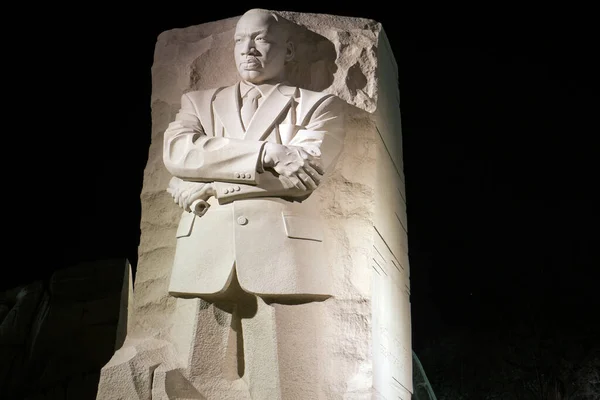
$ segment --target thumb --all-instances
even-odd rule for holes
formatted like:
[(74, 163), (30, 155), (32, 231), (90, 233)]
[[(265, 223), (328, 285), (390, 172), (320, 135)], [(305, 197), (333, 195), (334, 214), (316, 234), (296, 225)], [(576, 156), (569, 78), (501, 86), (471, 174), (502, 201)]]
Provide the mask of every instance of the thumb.
[(209, 190), (209, 185), (203, 185), (203, 187), (199, 190), (192, 194), (189, 198), (189, 202), (190, 204), (199, 199), (207, 200), (209, 196), (208, 192)]

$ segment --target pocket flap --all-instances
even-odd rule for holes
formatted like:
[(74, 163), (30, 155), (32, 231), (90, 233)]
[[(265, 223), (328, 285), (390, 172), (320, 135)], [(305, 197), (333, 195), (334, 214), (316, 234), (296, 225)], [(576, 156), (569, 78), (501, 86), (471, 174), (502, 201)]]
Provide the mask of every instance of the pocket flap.
[(282, 215), (287, 236), (291, 238), (308, 240), (323, 241), (323, 231), (319, 220), (301, 215), (287, 213), (283, 212)]
[(195, 219), (195, 215), (192, 213), (184, 212), (181, 217), (177, 231), (176, 236), (177, 238), (190, 236), (193, 225)]

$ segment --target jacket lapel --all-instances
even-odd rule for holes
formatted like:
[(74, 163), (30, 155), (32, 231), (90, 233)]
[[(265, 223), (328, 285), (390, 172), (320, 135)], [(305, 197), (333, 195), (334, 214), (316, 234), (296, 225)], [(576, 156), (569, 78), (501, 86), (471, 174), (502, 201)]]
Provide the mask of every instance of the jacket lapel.
[(240, 110), (239, 87), (239, 82), (236, 84), (226, 88), (221, 91), (214, 101), (214, 108), (217, 115), (225, 129), (227, 136), (235, 138), (244, 138), (244, 132), (242, 124)]
[(249, 140), (264, 140), (274, 126), (278, 121), (280, 116), (286, 111), (291, 101), (293, 96), (287, 96), (281, 93), (279, 89), (279, 85), (276, 85), (267, 96), (256, 111), (247, 128), (244, 139)]

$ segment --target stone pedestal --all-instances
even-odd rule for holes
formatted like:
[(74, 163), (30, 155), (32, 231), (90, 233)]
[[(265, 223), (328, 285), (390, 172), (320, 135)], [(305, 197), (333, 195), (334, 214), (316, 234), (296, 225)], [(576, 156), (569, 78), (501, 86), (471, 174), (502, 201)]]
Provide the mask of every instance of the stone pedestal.
[(292, 298), (280, 302), (238, 291), (232, 295), (235, 302), (208, 301), (197, 297), (176, 297), (168, 293), (176, 245), (176, 235), (182, 212), (166, 191), (171, 177), (163, 162), (163, 134), (180, 109), (182, 92), (232, 85), (239, 80), (233, 60), (233, 34), (239, 17), (163, 32), (157, 40), (153, 69), (152, 138), (141, 197), (142, 204), (141, 245), (127, 340), (102, 371), (97, 399), (236, 399), (272, 400), (283, 399), (410, 399), (412, 388), (411, 333), (405, 200), (397, 67), (383, 28), (377, 21), (329, 15), (277, 12), (297, 25), (296, 60), (286, 65), (288, 81), (293, 85), (338, 96), (345, 103), (345, 138), (340, 158), (313, 194), (323, 225), (324, 256), (333, 284), (331, 297), (308, 303)]

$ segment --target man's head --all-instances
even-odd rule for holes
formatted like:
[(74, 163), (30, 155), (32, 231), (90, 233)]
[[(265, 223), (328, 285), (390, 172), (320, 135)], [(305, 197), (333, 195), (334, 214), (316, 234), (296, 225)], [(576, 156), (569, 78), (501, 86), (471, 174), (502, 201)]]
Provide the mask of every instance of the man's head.
[(245, 81), (255, 84), (270, 82), (282, 82), (284, 75), (284, 65), (294, 57), (294, 46), (289, 40), (290, 32), (285, 20), (275, 14), (265, 10), (254, 9), (245, 13), (239, 20), (237, 24), (234, 38), (235, 42), (235, 60), (238, 71)]

